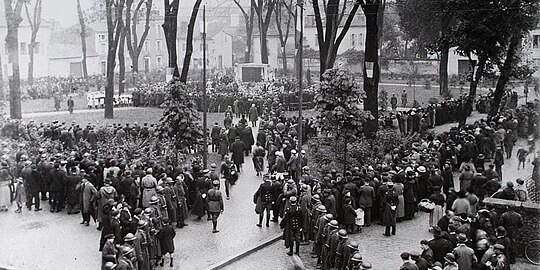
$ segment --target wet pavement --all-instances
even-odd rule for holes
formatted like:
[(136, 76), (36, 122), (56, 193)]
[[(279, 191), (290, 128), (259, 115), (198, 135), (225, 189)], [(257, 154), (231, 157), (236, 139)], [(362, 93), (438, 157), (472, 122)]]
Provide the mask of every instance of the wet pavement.
[[(0, 212), (0, 268), (19, 269), (100, 269), (101, 256), (98, 247), (100, 232), (95, 229), (95, 225), (87, 227), (79, 224), (82, 216), (63, 213), (49, 213), (49, 204), (45, 202), (41, 212), (23, 210), (22, 214), (14, 213), (14, 206), (7, 212)], [(245, 159), (244, 169), (237, 183), (231, 190), (231, 200), (225, 200), (225, 210), (219, 219), (219, 233), (211, 234), (211, 221), (196, 221), (193, 215), (187, 221), (189, 226), (177, 230), (175, 241), (176, 251), (174, 255), (175, 269), (207, 269), (281, 233), (277, 223), (271, 223), (270, 228), (261, 228), (254, 226), (257, 222), (252, 196), (262, 181), (261, 177), (256, 176), (250, 156)], [(419, 213), (415, 219), (397, 224), (397, 236), (387, 237), (382, 236), (383, 227), (376, 225), (364, 229), (362, 233), (350, 236), (360, 243), (360, 251), (365, 261), (372, 263), (376, 269), (398, 269), (401, 263), (399, 254), (404, 251), (419, 250), (419, 240), (431, 238), (428, 232), (428, 214)], [(292, 264), (281, 240), (223, 268), (226, 269), (292, 269)], [(529, 177), (533, 166), (528, 161), (526, 170), (517, 170), (517, 157), (506, 161), (502, 171), (506, 181)], [(315, 261), (309, 254), (311, 246), (302, 246), (301, 256), (308, 269), (313, 269)], [(514, 154), (520, 146), (525, 146), (525, 142), (520, 139), (514, 150)], [(450, 129), (445, 125), (438, 130)]]

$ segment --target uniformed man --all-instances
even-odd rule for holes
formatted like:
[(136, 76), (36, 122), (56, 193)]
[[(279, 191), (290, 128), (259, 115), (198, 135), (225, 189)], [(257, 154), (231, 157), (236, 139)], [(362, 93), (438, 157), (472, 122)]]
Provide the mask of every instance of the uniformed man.
[(280, 226), (284, 231), (285, 246), (289, 248), (289, 252), (286, 254), (292, 257), (294, 245), (295, 247), (295, 254), (299, 255), (299, 249), (301, 237), (301, 232), (302, 230), (301, 225), (303, 221), (303, 217), (300, 211), (300, 207), (297, 203), (297, 199), (296, 196), (292, 196), (289, 198), (290, 206), (285, 209), (285, 213), (283, 218), (280, 224)]
[(330, 269), (332, 266), (335, 259), (335, 253), (339, 239), (338, 233), (339, 231), (339, 225), (338, 225), (336, 220), (334, 220), (329, 223), (328, 230), (327, 238), (325, 244), (323, 248), (323, 252), (325, 255), (323, 258), (323, 263), (322, 268), (323, 270)]
[(358, 251), (354, 253), (349, 260), (346, 270), (355, 270), (360, 269), (360, 267), (362, 264), (362, 257), (361, 255)]
[(343, 262), (340, 267), (339, 270), (344, 270), (348, 269), (348, 265), (350, 260), (352, 256), (353, 255), (358, 252), (358, 243), (355, 241), (350, 241), (352, 242), (347, 242), (346, 248), (344, 248), (342, 256), (343, 258)]
[(319, 260), (321, 264), (321, 267), (325, 267), (326, 262), (329, 250), (329, 245), (327, 244), (329, 237), (333, 231), (338, 229), (339, 225), (337, 221), (338, 220), (331, 220), (325, 227), (323, 231), (322, 237), (322, 241), (321, 256), (319, 256)]
[(114, 241), (114, 234), (109, 234), (105, 236), (106, 241), (103, 247), (102, 252), (102, 268), (104, 268), (106, 263), (110, 262), (115, 263), (117, 254)]
[(338, 231), (338, 236), (339, 238), (337, 246), (335, 253), (334, 265), (336, 269), (341, 269), (341, 265), (345, 262), (343, 257), (345, 249), (347, 249), (347, 245), (348, 235), (346, 230), (342, 229)]
[(257, 191), (254, 196), (254, 202), (256, 205), (256, 211), (259, 215), (259, 222), (257, 225), (258, 227), (262, 227), (262, 223), (264, 216), (264, 212), (266, 212), (266, 227), (269, 227), (270, 215), (270, 211), (274, 203), (272, 193), (273, 192), (272, 187), (272, 182), (270, 177), (264, 177), (264, 181), (259, 187)]
[(312, 257), (317, 258), (317, 263), (319, 266), (322, 262), (322, 248), (324, 244), (325, 232), (326, 227), (329, 222), (333, 219), (333, 215), (328, 213), (318, 218), (316, 225), (317, 229), (317, 230), (315, 238), (315, 243)]

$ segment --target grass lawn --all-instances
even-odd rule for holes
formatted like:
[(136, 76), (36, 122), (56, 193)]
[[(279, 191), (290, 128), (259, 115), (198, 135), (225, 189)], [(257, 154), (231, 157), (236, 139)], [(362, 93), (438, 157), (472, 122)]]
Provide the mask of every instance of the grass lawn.
[[(32, 120), (38, 123), (47, 122), (51, 122), (55, 120), (68, 123), (75, 121), (80, 124), (83, 125), (90, 123), (98, 125), (107, 124), (118, 124), (131, 123), (138, 122), (139, 126), (145, 123), (158, 123), (164, 109), (156, 108), (122, 108), (114, 111), (115, 119), (103, 119), (104, 112), (102, 109), (89, 112), (69, 114), (67, 111), (56, 114), (45, 113), (41, 115), (39, 114), (35, 114), (23, 117), (23, 120), (27, 122)], [(220, 126), (223, 125), (224, 113), (209, 113), (207, 117), (208, 121), (208, 127), (212, 126), (214, 122), (218, 122)], [(202, 113), (200, 113), (201, 119), (200, 121), (202, 125)]]

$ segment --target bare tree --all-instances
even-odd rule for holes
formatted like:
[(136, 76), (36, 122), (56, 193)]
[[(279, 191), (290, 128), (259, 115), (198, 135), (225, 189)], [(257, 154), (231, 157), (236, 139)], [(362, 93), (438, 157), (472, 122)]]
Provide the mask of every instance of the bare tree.
[(3, 68), (2, 59), (0, 55), (0, 101), (3, 101), (5, 96), (4, 93), (4, 83), (3, 72)]
[[(291, 22), (294, 17), (294, 13), (291, 8), (293, 1), (289, 0), (288, 3), (283, 0), (283, 2), (279, 1), (276, 7), (275, 16), (276, 24), (278, 32), (278, 36), (280, 41), (283, 74), (287, 74), (287, 60), (286, 45), (288, 40)], [(285, 23), (283, 26), (283, 17), (284, 13), (286, 17)], [(282, 6), (286, 7), (283, 11)], [(282, 28), (285, 27), (285, 29)]]
[(180, 77), (179, 73), (177, 61), (177, 47), (176, 49), (177, 33), (178, 16), (179, 6), (179, 0), (164, 0), (164, 22), (162, 26), (164, 31), (166, 43), (167, 48), (169, 57), (168, 62), (168, 67), (173, 69), (173, 77)]
[(77, 8), (78, 16), (80, 27), (81, 45), (82, 47), (82, 67), (84, 80), (86, 81), (88, 77), (87, 58), (86, 34), (86, 25), (83, 11), (80, 4), (80, 0), (77, 0)]
[(268, 65), (268, 53), (267, 34), (269, 25), (270, 25), (272, 13), (278, 0), (256, 0), (251, 0), (252, 6), (257, 14), (258, 20), (258, 25), (260, 37), (261, 58), (261, 62)]
[(244, 62), (247, 63), (251, 62), (252, 40), (253, 30), (254, 22), (253, 24), (254, 16), (254, 9), (252, 3), (250, 6), (249, 15), (246, 11), (242, 6), (239, 1), (240, 0), (233, 0), (240, 10), (241, 11), (244, 18), (246, 31), (246, 45), (244, 58)]
[[(143, 48), (144, 43), (148, 35), (150, 29), (150, 25), (152, 6), (152, 0), (139, 0), (132, 14), (131, 9), (134, 0), (127, 0), (126, 5), (126, 29), (127, 47), (130, 57), (132, 60), (132, 71), (134, 76), (139, 70), (139, 57), (141, 52)], [(138, 35), (137, 28), (139, 20), (139, 13), (144, 5), (145, 3), (145, 9), (146, 13), (145, 18), (145, 25), (143, 33), (139, 40)]]
[(125, 75), (126, 71), (125, 54), (126, 33), (125, 28), (128, 28), (127, 24), (121, 32), (121, 34), (118, 46), (118, 54), (119, 74), (118, 73), (119, 78), (118, 89), (119, 95), (123, 94), (125, 89)]
[(193, 39), (194, 29), (199, 8), (201, 4), (202, 0), (196, 0), (193, 7), (190, 20), (188, 24), (187, 34), (186, 41), (186, 48), (185, 55), (182, 68), (182, 72), (180, 78), (180, 82), (187, 82), (192, 52), (193, 52)]
[(42, 0), (36, 0), (33, 10), (33, 14), (31, 18), (28, 5), (31, 1), (25, 1), (24, 5), (27, 18), (29, 24), (31, 29), (31, 38), (30, 42), (28, 46), (28, 53), (30, 59), (28, 67), (28, 83), (32, 85), (33, 83), (33, 78), (34, 56), (34, 52), (37, 45), (36, 40), (37, 36), (40, 26), (41, 22)]
[[(9, 79), (10, 99), (10, 118), (15, 119), (22, 119), (21, 102), (20, 75), (19, 63), (18, 34), (18, 28), (22, 20), (21, 13), (24, 0), (4, 0), (5, 13), (8, 32), (7, 30), (6, 40), (8, 52), (8, 64), (9, 62), (8, 71), (10, 75)], [(13, 9), (13, 3), (15, 6)]]
[(125, 3), (125, 0), (105, 0), (106, 11), (106, 15), (108, 34), (108, 42), (107, 65), (106, 76), (105, 99), (105, 109), (104, 116), (106, 119), (110, 119), (114, 118), (114, 114), (113, 110), (114, 104), (113, 100), (114, 98), (114, 75), (115, 63), (118, 46), (122, 33), (124, 25), (123, 18), (123, 11)]
[[(324, 18), (322, 17), (320, 7), (320, 0), (313, 0), (312, 4), (314, 12), (314, 16), (317, 32), (319, 50), (320, 66), (320, 74), (321, 78), (325, 70), (333, 68), (336, 59), (339, 46), (345, 37), (352, 24), (355, 15), (360, 6), (364, 1), (360, 0), (354, 1), (351, 9), (351, 3), (347, 1), (343, 1), (340, 5), (341, 0), (323, 0), (323, 4)], [(341, 24), (346, 17), (345, 24)], [(327, 24), (323, 27), (323, 20)]]

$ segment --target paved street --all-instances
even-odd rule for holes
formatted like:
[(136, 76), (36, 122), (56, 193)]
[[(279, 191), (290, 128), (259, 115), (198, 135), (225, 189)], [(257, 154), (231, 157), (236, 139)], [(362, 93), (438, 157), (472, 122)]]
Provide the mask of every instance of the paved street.
[[(44, 212), (25, 211), (21, 214), (15, 214), (13, 206), (9, 213), (0, 213), (0, 238), (3, 243), (10, 243), (0, 248), (0, 267), (9, 267), (19, 269), (58, 269), (58, 262), (62, 261), (63, 265), (62, 269), (98, 269), (100, 264), (100, 254), (97, 249), (100, 233), (94, 226), (86, 227), (79, 225), (81, 219), (80, 215), (55, 214), (49, 213), (49, 205), (45, 203)], [(225, 211), (219, 220), (220, 234), (211, 234), (211, 223), (207, 221), (196, 221), (193, 216), (188, 220), (189, 226), (178, 230), (175, 240), (176, 248), (174, 269), (207, 269), (281, 233), (277, 224), (273, 223), (270, 228), (259, 228), (255, 226), (257, 219), (251, 197), (261, 183), (261, 178), (256, 176), (252, 164), (251, 157), (246, 157), (244, 169), (236, 186), (232, 188), (231, 199), (225, 202)], [(386, 238), (381, 235), (383, 227), (376, 225), (366, 229), (361, 233), (350, 237), (360, 242), (360, 250), (365, 260), (374, 264), (377, 269), (397, 269), (400, 264), (399, 254), (403, 251), (419, 249), (419, 241), (425, 238), (429, 239), (427, 214), (421, 213), (413, 220), (399, 223), (397, 236)], [(285, 253), (283, 242), (279, 241), (226, 267), (225, 269), (289, 269), (292, 265)], [(517, 170), (517, 158), (506, 160), (503, 169), (505, 180), (514, 180), (519, 177), (527, 178), (533, 167), (528, 162), (526, 170)], [(301, 256), (309, 269), (314, 268), (314, 260), (309, 257), (310, 246), (303, 246)], [(435, 129), (439, 132), (450, 127), (450, 124)], [(526, 144), (520, 140), (514, 151)], [(479, 118), (481, 115), (475, 115), (469, 121)]]

